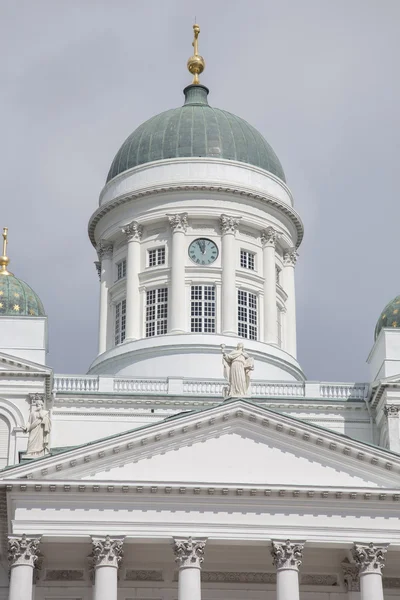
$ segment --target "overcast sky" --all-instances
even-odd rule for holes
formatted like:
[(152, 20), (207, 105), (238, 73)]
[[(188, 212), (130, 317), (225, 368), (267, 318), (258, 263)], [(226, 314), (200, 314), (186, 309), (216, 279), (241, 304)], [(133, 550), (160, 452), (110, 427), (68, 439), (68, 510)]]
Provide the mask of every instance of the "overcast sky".
[(299, 213), (305, 224), (305, 236), (296, 270), (299, 360), (309, 380), (358, 381), (367, 378), (366, 358), (372, 346), (375, 323), (385, 304), (400, 292), (399, 261), (399, 105), (400, 0), (201, 0), (0, 0), (1, 123), (0, 226), (9, 226), (12, 271), (30, 284), (41, 297), (49, 317), (50, 343), (49, 363), (59, 373), (85, 373), (95, 356), (97, 347), (98, 281), (93, 261), (97, 258), (87, 236), (87, 221), (95, 209), (113, 156), (129, 133), (154, 114), (182, 104), (182, 88), (191, 81), (184, 65), (191, 52), (192, 26), (195, 15), (201, 27), (200, 51), (208, 63), (201, 81), (210, 88), (210, 104), (241, 116), (261, 131), (280, 157)]

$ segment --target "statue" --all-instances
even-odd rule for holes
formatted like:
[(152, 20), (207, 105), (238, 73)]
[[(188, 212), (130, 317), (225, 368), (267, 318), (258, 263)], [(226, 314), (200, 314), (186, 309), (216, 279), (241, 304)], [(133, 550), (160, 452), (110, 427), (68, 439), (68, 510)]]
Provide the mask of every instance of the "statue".
[(25, 433), (29, 433), (28, 444), (26, 455), (29, 457), (37, 457), (45, 455), (49, 453), (49, 440), (51, 428), (51, 423), (49, 411), (44, 410), (44, 403), (42, 399), (38, 394), (32, 400), (30, 413), (27, 425), (23, 430)]
[(224, 376), (227, 380), (229, 384), (225, 389), (224, 398), (240, 398), (246, 396), (250, 385), (250, 371), (254, 370), (254, 360), (244, 350), (244, 343), (238, 343), (236, 349), (229, 353), (230, 354), (225, 353), (225, 345), (221, 345), (223, 356)]

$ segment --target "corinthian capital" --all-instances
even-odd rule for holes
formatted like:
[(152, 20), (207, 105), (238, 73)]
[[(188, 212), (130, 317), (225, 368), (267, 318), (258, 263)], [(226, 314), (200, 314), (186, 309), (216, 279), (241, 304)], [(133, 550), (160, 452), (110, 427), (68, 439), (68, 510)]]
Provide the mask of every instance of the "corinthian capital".
[(381, 574), (385, 564), (385, 555), (387, 551), (387, 546), (375, 546), (372, 542), (368, 544), (361, 544), (355, 543), (351, 553), (359, 568), (359, 574), (370, 573), (376, 573)]
[(185, 539), (177, 538), (173, 539), (173, 548), (175, 556), (175, 561), (179, 567), (195, 567), (200, 568), (204, 560), (205, 540), (194, 540), (190, 537)]
[(400, 412), (400, 406), (396, 405), (386, 405), (384, 408), (384, 412), (385, 416), (390, 417), (398, 417)]
[(113, 253), (113, 244), (105, 241), (101, 240), (97, 246), (97, 250), (99, 261), (101, 261), (104, 259), (112, 259)]
[(294, 247), (287, 249), (284, 253), (283, 257), (284, 265), (287, 266), (295, 266), (296, 264), (298, 255), (295, 247)]
[(352, 563), (347, 559), (341, 563), (344, 581), (348, 592), (356, 591), (360, 591), (359, 569), (358, 564)]
[(241, 217), (237, 218), (224, 214), (222, 214), (220, 218), (221, 233), (224, 235), (225, 234), (236, 234), (237, 231), (239, 226), (240, 218)]
[(268, 246), (273, 247), (275, 248), (278, 240), (280, 236), (276, 230), (272, 227), (268, 227), (267, 229), (262, 231), (261, 234), (261, 242), (263, 247)]
[(40, 538), (27, 538), (25, 534), (20, 537), (9, 537), (8, 544), (8, 559), (11, 568), (20, 565), (35, 567), (39, 557), (39, 551)]
[(140, 241), (143, 231), (143, 227), (136, 221), (132, 221), (132, 222), (122, 228), (122, 232), (126, 235), (127, 241), (130, 241), (135, 240)]
[(95, 261), (94, 264), (96, 268), (97, 273), (100, 281), (101, 279), (101, 262), (99, 261)]
[(92, 538), (92, 552), (89, 558), (93, 569), (100, 566), (112, 566), (118, 568), (122, 562), (123, 556), (123, 543), (122, 539), (113, 539), (108, 536), (104, 538)]
[(169, 222), (170, 225), (173, 232), (186, 232), (188, 225), (187, 217), (187, 213), (178, 213), (171, 215), (167, 215)]
[(284, 542), (273, 541), (271, 551), (274, 566), (278, 569), (287, 569), (298, 570), (302, 562), (302, 554), (304, 546), (304, 542), (296, 542), (292, 543), (289, 539)]

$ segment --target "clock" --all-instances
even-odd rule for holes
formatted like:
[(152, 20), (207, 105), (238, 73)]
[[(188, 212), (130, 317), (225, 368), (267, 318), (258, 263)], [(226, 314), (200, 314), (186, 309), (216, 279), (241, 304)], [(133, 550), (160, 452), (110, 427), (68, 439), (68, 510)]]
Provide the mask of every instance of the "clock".
[(218, 248), (216, 244), (211, 240), (204, 238), (198, 238), (191, 243), (188, 250), (190, 259), (195, 263), (199, 265), (210, 265), (217, 259), (218, 255)]

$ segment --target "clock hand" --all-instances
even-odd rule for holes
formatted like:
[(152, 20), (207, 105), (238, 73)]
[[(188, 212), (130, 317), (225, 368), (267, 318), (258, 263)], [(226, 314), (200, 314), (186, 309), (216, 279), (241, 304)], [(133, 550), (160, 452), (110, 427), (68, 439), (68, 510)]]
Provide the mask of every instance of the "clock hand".
[(203, 254), (205, 254), (205, 241), (199, 241), (199, 246), (202, 253)]

